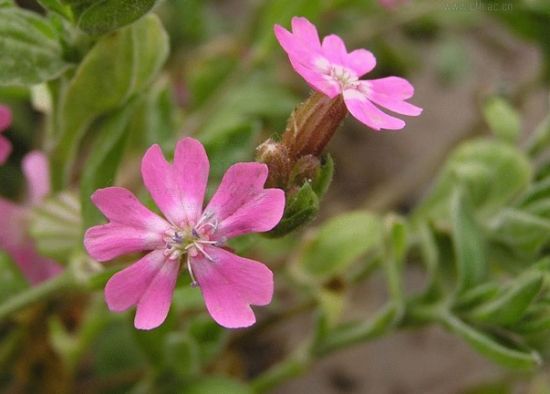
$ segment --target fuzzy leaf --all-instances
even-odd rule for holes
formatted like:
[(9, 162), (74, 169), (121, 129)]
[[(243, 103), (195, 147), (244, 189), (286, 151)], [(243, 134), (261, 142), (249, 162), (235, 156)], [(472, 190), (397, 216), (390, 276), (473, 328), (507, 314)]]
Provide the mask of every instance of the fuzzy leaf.
[(524, 253), (530, 256), (539, 252), (550, 241), (550, 219), (537, 216), (525, 211), (514, 209), (504, 209), (496, 218), (494, 223), (491, 227), (492, 231), (492, 238), (511, 246), (516, 250)]
[(476, 329), (457, 318), (451, 315), (445, 315), (443, 318), (443, 323), (450, 331), (464, 339), (467, 343), (484, 356), (498, 364), (513, 369), (533, 369), (541, 364), (541, 359), (538, 353), (531, 351), (524, 351), (508, 347), (498, 342), (484, 333)]
[(85, 32), (92, 35), (100, 35), (117, 29), (127, 25), (137, 20), (151, 10), (158, 0), (99, 0), (95, 1), (91, 0), (65, 0), (65, 3), (70, 4), (77, 20), (77, 26)]
[(438, 177), (437, 183), (430, 194), (416, 210), (414, 215), (418, 218), (426, 216), (437, 220), (448, 220), (450, 215), (449, 204), (455, 186), (457, 182), (465, 187), (465, 192), (470, 196), (476, 212), (484, 216), (492, 214), (526, 188), (532, 176), (532, 168), (526, 156), (516, 148), (504, 142), (483, 139), (463, 143), (454, 151)]
[(383, 227), (380, 219), (372, 214), (364, 211), (356, 211), (337, 216), (321, 226), (314, 236), (304, 246), (299, 257), (299, 260), (304, 271), (317, 278), (324, 279), (343, 271), (358, 258), (365, 255), (369, 250), (381, 244), (381, 236)]
[(50, 25), (49, 21), (35, 13), (12, 7), (1, 7), (0, 12), (0, 85), (19, 85), (28, 86), (41, 83), (60, 76), (67, 68), (69, 64), (64, 61), (61, 46), (54, 28)]
[(502, 294), (475, 309), (469, 316), (475, 320), (491, 324), (504, 325), (511, 325), (521, 320), (530, 304), (538, 294), (542, 285), (542, 275), (529, 273), (515, 281), (504, 290)]
[(512, 106), (508, 102), (501, 98), (497, 97), (492, 97), (484, 104), (483, 112), (486, 121), (493, 132), (497, 137), (506, 142), (514, 143), (518, 140), (520, 133), (520, 119), (518, 114)]
[(485, 278), (487, 274), (487, 264), (485, 254), (485, 247), (482, 235), (474, 218), (471, 206), (467, 198), (458, 187), (453, 197), (451, 210), (452, 220), (453, 238), (457, 268), (457, 288), (459, 292), (463, 292), (481, 283)]
[(122, 158), (128, 129), (128, 123), (131, 115), (135, 108), (134, 102), (119, 110), (106, 119), (99, 130), (94, 143), (90, 151), (89, 157), (83, 170), (80, 192), (80, 200), (82, 208), (82, 220), (83, 228), (86, 229), (101, 221), (102, 216), (92, 202), (90, 197), (95, 190), (99, 188), (106, 187), (114, 183), (117, 168)]
[(62, 99), (60, 111), (59, 130), (52, 158), (53, 166), (57, 169), (54, 173), (54, 186), (58, 188), (67, 183), (78, 146), (88, 127), (95, 118), (124, 104), (134, 95), (148, 86), (163, 65), (168, 53), (168, 39), (160, 21), (156, 16), (151, 15), (128, 27), (100, 39), (80, 64)]
[(32, 210), (30, 226), (30, 233), (40, 254), (51, 258), (58, 261), (66, 261), (73, 250), (81, 245), (81, 238), (79, 230), (81, 227), (80, 205), (77, 196), (69, 192), (63, 192), (45, 200)]
[(268, 233), (268, 236), (279, 237), (287, 234), (302, 225), (312, 220), (317, 214), (319, 207), (319, 200), (316, 194), (313, 190), (310, 183), (306, 182), (295, 194), (287, 198), (284, 214), (282, 219), (276, 227)]

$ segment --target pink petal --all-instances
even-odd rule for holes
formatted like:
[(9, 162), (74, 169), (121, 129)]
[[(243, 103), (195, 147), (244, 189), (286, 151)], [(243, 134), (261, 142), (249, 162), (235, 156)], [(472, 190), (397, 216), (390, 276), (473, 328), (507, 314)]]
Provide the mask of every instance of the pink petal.
[(140, 299), (138, 304), (134, 322), (135, 328), (147, 330), (155, 328), (162, 324), (166, 318), (170, 308), (174, 290), (177, 280), (180, 265), (178, 261), (168, 260), (163, 265)]
[(198, 140), (190, 138), (184, 138), (177, 143), (175, 151), (174, 166), (178, 182), (181, 188), (182, 204), (181, 209), (185, 210), (185, 217), (189, 220), (196, 223), (202, 211), (203, 203), (208, 181), (209, 167), (209, 162), (204, 147)]
[(53, 260), (40, 256), (34, 248), (34, 246), (31, 240), (27, 240), (27, 243), (8, 250), (9, 254), (18, 265), (25, 278), (33, 285), (39, 284), (60, 274), (63, 270), (61, 266)]
[(288, 57), (294, 70), (310, 85), (310, 87), (324, 94), (330, 98), (333, 98), (342, 93), (340, 86), (336, 81), (328, 77), (324, 74), (310, 67), (302, 65), (292, 57)]
[(343, 41), (339, 36), (333, 34), (326, 36), (323, 40), (322, 45), (323, 53), (328, 60), (333, 64), (344, 66), (346, 65), (347, 54), (347, 50)]
[(348, 54), (345, 65), (356, 73), (358, 77), (360, 77), (373, 70), (376, 65), (376, 59), (373, 54), (369, 51), (365, 49), (357, 49)]
[(173, 224), (181, 226), (191, 221), (195, 222), (200, 212), (206, 187), (206, 183), (209, 167), (207, 156), (200, 142), (187, 138), (177, 142), (175, 166), (170, 165), (165, 159), (159, 146), (155, 145), (148, 149), (142, 160), (142, 174), (145, 185), (159, 208)]
[(405, 122), (400, 119), (391, 116), (384, 113), (368, 100), (368, 98), (362, 93), (357, 90), (349, 89), (344, 92), (344, 100), (348, 109), (353, 116), (361, 122), (375, 130), (388, 129), (393, 130), (397, 130), (401, 129), (405, 126)]
[(107, 261), (123, 255), (136, 252), (152, 250), (163, 244), (163, 237), (159, 234), (154, 234), (138, 229), (114, 223), (107, 223), (109, 224), (95, 226), (87, 230), (84, 236), (84, 245), (89, 255), (97, 261)]
[(319, 35), (315, 26), (308, 20), (304, 17), (293, 17), (291, 23), (294, 36), (298, 39), (303, 43), (308, 45), (316, 49), (321, 47)]
[(135, 263), (113, 275), (106, 284), (105, 291), (105, 299), (108, 306), (111, 311), (120, 312), (125, 310), (138, 303), (140, 299), (162, 267), (165, 263), (166, 258), (160, 249), (146, 255)]
[(274, 31), (275, 35), (278, 41), (287, 54), (296, 58), (300, 62), (305, 64), (309, 64), (310, 60), (313, 55), (312, 49), (307, 45), (305, 45), (290, 32), (281, 26), (279, 25), (274, 25)]
[(11, 110), (7, 107), (3, 105), (0, 105), (0, 132), (4, 131), (5, 130), (11, 125), (12, 121), (12, 115)]
[(151, 211), (138, 200), (133, 193), (126, 189), (121, 187), (109, 187), (107, 188), (99, 189), (93, 194), (91, 198), (93, 202), (104, 215), (108, 218), (110, 222), (124, 225), (157, 233), (163, 233), (169, 228), (169, 224), (163, 219)]
[(8, 158), (11, 153), (12, 149), (12, 145), (8, 139), (0, 135), (0, 165), (4, 164)]
[(256, 319), (250, 305), (266, 305), (270, 303), (272, 298), (274, 287), (272, 272), (263, 264), (252, 260), (240, 257), (220, 248), (208, 247), (207, 252), (213, 261), (204, 258), (192, 258), (191, 263), (193, 272), (201, 289), (207, 309), (214, 320), (222, 326), (229, 328), (247, 327), (255, 323)]
[(110, 223), (93, 227), (87, 230), (84, 237), (84, 244), (90, 256), (99, 261), (106, 261), (125, 254), (140, 251), (151, 250), (163, 245), (164, 232), (170, 228), (168, 223), (142, 205), (130, 191), (119, 187), (111, 187), (97, 190), (92, 196), (92, 201), (110, 221)]
[(229, 217), (228, 217), (219, 224), (219, 234), (221, 237), (230, 238), (243, 234), (255, 232), (263, 232), (268, 231), (275, 227), (281, 219), (284, 211), (285, 203), (285, 195), (283, 191), (279, 189), (265, 189), (247, 201)]
[(328, 60), (323, 56), (318, 36), (315, 27), (304, 18), (293, 18), (293, 26), (296, 25), (298, 32), (291, 33), (279, 25), (274, 26), (275, 35), (280, 44), (287, 53), (292, 66), (296, 72), (304, 78), (312, 88), (321, 92), (332, 98), (341, 93), (338, 85), (324, 75), (322, 71), (318, 66), (319, 63), (328, 63)]
[(0, 217), (2, 218), (2, 222), (0, 226), (0, 249), (8, 250), (7, 249), (24, 243), (25, 237), (25, 231), (24, 231), (26, 211), (24, 207), (19, 206), (7, 200), (0, 198)]
[(401, 78), (395, 77), (390, 77), (388, 78), (384, 78), (385, 81), (378, 80), (370, 81), (361, 81), (359, 89), (373, 102), (394, 112), (405, 115), (413, 116), (417, 116), (422, 113), (422, 109), (404, 101), (403, 100), (414, 95), (414, 88), (409, 82)]
[(414, 93), (414, 87), (406, 79), (398, 77), (393, 76), (373, 80), (363, 81), (368, 83), (370, 90), (375, 91), (379, 94), (388, 96), (403, 100), (408, 99), (412, 97)]
[(263, 191), (263, 187), (267, 178), (268, 170), (266, 164), (250, 162), (248, 163), (238, 163), (233, 165), (226, 171), (218, 188), (205, 210), (205, 215), (214, 214), (220, 223), (233, 214), (245, 204), (259, 193)]
[(22, 165), (22, 169), (27, 183), (28, 195), (31, 204), (36, 204), (43, 200), (50, 192), (50, 179), (49, 164), (46, 155), (39, 151), (32, 151), (23, 158)]
[(2, 217), (2, 224), (0, 227), (0, 249), (5, 250), (17, 264), (25, 277), (31, 284), (36, 284), (46, 280), (60, 273), (63, 269), (56, 262), (38, 255), (32, 242), (25, 233), (27, 210), (23, 207), (18, 206), (4, 199), (0, 199), (0, 217)]

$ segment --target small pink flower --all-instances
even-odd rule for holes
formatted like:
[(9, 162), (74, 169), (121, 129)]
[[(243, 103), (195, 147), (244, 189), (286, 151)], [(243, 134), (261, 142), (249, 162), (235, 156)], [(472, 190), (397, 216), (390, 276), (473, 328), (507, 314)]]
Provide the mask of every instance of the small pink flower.
[(409, 0), (378, 0), (379, 4), (383, 7), (389, 10), (392, 10), (396, 8), (405, 4)]
[(312, 88), (332, 98), (342, 93), (346, 105), (351, 114), (361, 122), (375, 130), (388, 129), (395, 130), (402, 129), (405, 125), (404, 121), (389, 115), (380, 110), (377, 106), (383, 107), (396, 113), (412, 116), (418, 116), (423, 110), (405, 101), (413, 96), (414, 88), (407, 80), (397, 77), (389, 77), (372, 80), (360, 80), (359, 78), (372, 70), (376, 64), (376, 60), (372, 53), (364, 49), (358, 49), (348, 53), (344, 43), (341, 38), (335, 35), (326, 36), (321, 43), (315, 26), (304, 17), (293, 17), (292, 22), (292, 33), (277, 24), (274, 28), (277, 39), (286, 52), (295, 71), (303, 77)]
[[(4, 132), (11, 125), (12, 117), (11, 112), (7, 106), (0, 105), (0, 133)], [(12, 146), (8, 139), (1, 135), (0, 136), (0, 165), (4, 164), (11, 152)]]
[(185, 263), (194, 283), (200, 287), (209, 313), (218, 324), (228, 328), (247, 327), (256, 321), (250, 305), (266, 305), (271, 302), (273, 291), (273, 273), (261, 263), (235, 255), (222, 247), (228, 239), (246, 233), (270, 231), (280, 220), (284, 209), (285, 199), (283, 191), (276, 189), (264, 189), (268, 171), (266, 165), (258, 163), (237, 163), (227, 170), (218, 189), (207, 206), (203, 209), (210, 163), (201, 142), (191, 138), (184, 138), (177, 143), (173, 165), (166, 161), (159, 146), (154, 144), (145, 154), (142, 160), (141, 170), (144, 183), (165, 219), (152, 212), (140, 203), (130, 191), (119, 187), (100, 189), (93, 194), (92, 201), (111, 222), (90, 228), (85, 235), (84, 244), (90, 255), (100, 261), (106, 261), (131, 252), (149, 251), (140, 260), (114, 275), (105, 286), (105, 299), (110, 310), (120, 312), (136, 304), (135, 327), (141, 329), (152, 329), (162, 324), (168, 313), (178, 274)]
[(28, 226), (28, 217), (33, 206), (41, 202), (50, 191), (48, 162), (46, 156), (42, 152), (35, 151), (26, 155), (23, 161), (23, 171), (27, 182), (28, 200), (25, 204), (18, 205), (4, 199), (0, 198), (0, 217), (2, 217), (2, 224), (0, 228), (0, 249), (5, 250), (18, 265), (26, 279), (33, 285), (40, 283), (57, 275), (62, 271), (61, 266), (52, 260), (39, 255), (35, 248), (34, 243), (27, 234)]

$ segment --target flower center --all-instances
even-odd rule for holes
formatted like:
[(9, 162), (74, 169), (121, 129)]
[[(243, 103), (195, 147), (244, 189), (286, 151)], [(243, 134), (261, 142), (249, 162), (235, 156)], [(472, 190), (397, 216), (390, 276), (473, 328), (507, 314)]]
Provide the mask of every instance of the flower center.
[(338, 65), (331, 65), (328, 71), (328, 76), (332, 79), (339, 84), (340, 88), (343, 90), (356, 86), (358, 79), (355, 73), (351, 70), (345, 67)]
[(336, 64), (330, 63), (327, 59), (323, 57), (316, 58), (315, 64), (316, 68), (324, 75), (326, 79), (339, 85), (341, 91), (345, 90), (349, 88), (355, 88), (358, 84), (358, 77), (354, 71), (346, 67)]
[(196, 283), (188, 257), (197, 257), (203, 255), (209, 262), (214, 260), (205, 250), (205, 246), (220, 246), (224, 243), (224, 239), (216, 236), (218, 225), (217, 219), (210, 213), (205, 213), (196, 224), (191, 223), (180, 226), (173, 226), (164, 233), (164, 241), (165, 243), (164, 254), (170, 260), (179, 261), (183, 255), (188, 255), (187, 264), (189, 272), (193, 281), (194, 286)]
[(164, 254), (172, 260), (176, 260), (186, 253), (193, 257), (202, 254), (209, 259), (211, 259), (204, 250), (204, 245), (221, 245), (224, 241), (219, 239), (214, 239), (217, 231), (218, 225), (217, 221), (212, 214), (204, 214), (197, 224), (187, 224), (179, 227), (173, 226), (165, 232), (164, 240), (165, 246)]

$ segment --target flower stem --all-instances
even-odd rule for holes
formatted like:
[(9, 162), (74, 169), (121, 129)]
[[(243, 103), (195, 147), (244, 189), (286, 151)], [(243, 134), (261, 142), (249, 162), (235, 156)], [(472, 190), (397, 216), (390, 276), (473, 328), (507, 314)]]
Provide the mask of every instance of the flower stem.
[(303, 354), (303, 349), (300, 349), (300, 351), (292, 354), (292, 355), (272, 367), (252, 381), (251, 385), (253, 392), (258, 393), (266, 392), (284, 382), (290, 379), (298, 376), (304, 373), (308, 368), (311, 361), (307, 354)]
[(61, 291), (69, 289), (74, 286), (74, 278), (69, 271), (65, 271), (64, 273), (35, 287), (32, 287), (8, 299), (0, 305), (0, 321), (2, 321), (12, 314), (22, 309), (31, 304), (39, 301)]

